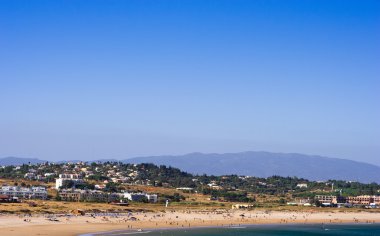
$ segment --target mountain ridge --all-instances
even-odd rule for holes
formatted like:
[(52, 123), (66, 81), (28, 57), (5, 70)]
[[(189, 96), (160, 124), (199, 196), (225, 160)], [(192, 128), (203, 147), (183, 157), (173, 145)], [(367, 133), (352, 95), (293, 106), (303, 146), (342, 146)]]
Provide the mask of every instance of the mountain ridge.
[(37, 164), (47, 162), (46, 160), (41, 160), (37, 158), (27, 158), (17, 157), (10, 156), (6, 157), (0, 158), (0, 165), (14, 165), (31, 164)]
[(308, 155), (296, 153), (276, 153), (261, 151), (256, 152), (252, 151), (246, 152), (217, 154), (219, 153), (210, 153), (206, 154), (200, 153), (191, 153), (183, 155), (171, 155), (129, 158), (122, 161), (128, 163), (139, 163), (146, 162), (158, 165), (168, 165), (179, 168), (184, 171), (195, 174), (223, 175), (232, 174), (262, 177), (267, 177), (275, 175), (286, 176), (295, 176), (305, 178), (312, 180), (320, 180), (337, 179), (350, 181), (371, 182), (380, 182), (380, 167), (372, 164), (350, 160), (337, 158), (333, 158), (316, 155)]

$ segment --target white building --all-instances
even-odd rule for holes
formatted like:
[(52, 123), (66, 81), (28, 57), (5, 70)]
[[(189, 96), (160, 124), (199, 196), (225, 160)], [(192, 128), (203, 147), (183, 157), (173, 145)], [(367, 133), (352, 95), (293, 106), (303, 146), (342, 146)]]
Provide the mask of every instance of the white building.
[(125, 192), (124, 194), (124, 198), (129, 200), (132, 201), (139, 201), (143, 199), (147, 199), (148, 201), (152, 203), (156, 203), (158, 199), (158, 198), (157, 194), (138, 193), (133, 193)]
[(81, 175), (75, 174), (61, 174), (60, 173), (59, 178), (56, 179), (56, 189), (58, 189), (63, 186), (64, 183), (68, 181), (73, 181), (75, 183), (82, 183), (83, 181), (83, 179), (79, 176)]
[(156, 203), (158, 201), (158, 197), (157, 194), (146, 194), (146, 196), (149, 202), (154, 203)]
[(47, 191), (45, 187), (33, 187), (29, 188), (17, 186), (2, 186), (0, 190), (0, 194), (8, 196), (10, 198), (29, 199), (47, 199)]
[(194, 189), (195, 188), (185, 187), (180, 187), (175, 189), (178, 189), (176, 190), (189, 191), (193, 191)]
[(25, 174), (24, 177), (24, 178), (31, 179), (35, 179), (36, 177), (35, 173), (29, 172)]
[(298, 183), (296, 187), (301, 188), (306, 188), (309, 186), (305, 183), (299, 183), (299, 185)]

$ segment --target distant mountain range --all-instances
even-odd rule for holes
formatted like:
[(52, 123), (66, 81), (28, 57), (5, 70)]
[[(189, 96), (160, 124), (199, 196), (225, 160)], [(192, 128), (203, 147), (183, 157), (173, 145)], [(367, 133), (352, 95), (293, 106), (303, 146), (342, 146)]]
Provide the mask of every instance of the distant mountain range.
[(3, 158), (0, 158), (0, 166), (14, 165), (31, 164), (37, 164), (46, 162), (45, 160), (41, 160), (36, 158), (29, 158), (11, 157), (7, 157)]
[(184, 171), (196, 174), (221, 175), (233, 174), (262, 177), (267, 177), (275, 175), (286, 176), (295, 176), (305, 178), (311, 180), (324, 180), (333, 179), (340, 180), (357, 181), (365, 183), (372, 182), (380, 183), (380, 167), (375, 165), (359, 162), (344, 159), (330, 158), (325, 157), (291, 153), (251, 152), (215, 154), (192, 153), (179, 156), (162, 156), (140, 157), (123, 160), (123, 162), (134, 163), (152, 163), (158, 165), (168, 165), (179, 168)]
[[(305, 178), (311, 180), (327, 180), (331, 179), (353, 181), (357, 181), (365, 183), (374, 182), (380, 183), (380, 167), (375, 165), (343, 159), (332, 158), (292, 153), (282, 153), (256, 152), (250, 151), (250, 152), (215, 154), (192, 153), (184, 155), (174, 156), (161, 156), (139, 157), (121, 160), (111, 159), (94, 160), (97, 162), (116, 161), (120, 161), (124, 163), (152, 163), (158, 165), (164, 165), (176, 167), (184, 171), (195, 174), (222, 175), (235, 174), (239, 175), (263, 177), (267, 177), (275, 175), (284, 176), (295, 176)], [(0, 159), (0, 165), (19, 165), (25, 163), (29, 163), (34, 164), (44, 162), (43, 160), (26, 158), (7, 157)], [(60, 163), (65, 162), (69, 161), (61, 161)]]

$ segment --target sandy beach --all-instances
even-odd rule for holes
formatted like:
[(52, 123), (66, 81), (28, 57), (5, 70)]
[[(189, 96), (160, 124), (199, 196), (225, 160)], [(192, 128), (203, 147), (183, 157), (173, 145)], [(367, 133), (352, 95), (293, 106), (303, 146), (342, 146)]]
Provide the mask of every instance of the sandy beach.
[(320, 211), (273, 211), (253, 210), (249, 211), (235, 210), (219, 210), (213, 211), (207, 210), (203, 211), (199, 210), (195, 211), (178, 211), (155, 212), (146, 213), (142, 212), (138, 212), (127, 214), (101, 214), (95, 215), (87, 214), (83, 216), (47, 215), (26, 216), (20, 215), (0, 215), (0, 228), (3, 235), (15, 236), (18, 235), (26, 235), (30, 236), (39, 235), (69, 236), (106, 231), (116, 230), (166, 228), (184, 228), (206, 226), (210, 226), (223, 227), (232, 225), (247, 224), (288, 224), (295, 223), (300, 224), (323, 223), (327, 224), (332, 223), (336, 224), (343, 223), (380, 223), (380, 213), (363, 211), (359, 212), (331, 211), (332, 212)]

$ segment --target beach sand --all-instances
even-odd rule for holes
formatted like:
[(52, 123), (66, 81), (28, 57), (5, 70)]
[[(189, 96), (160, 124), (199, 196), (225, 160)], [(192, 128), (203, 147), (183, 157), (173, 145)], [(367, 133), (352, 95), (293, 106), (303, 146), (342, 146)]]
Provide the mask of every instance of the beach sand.
[(295, 223), (299, 224), (322, 223), (332, 223), (336, 224), (343, 223), (380, 223), (380, 213), (364, 211), (358, 212), (330, 211), (332, 212), (309, 210), (311, 211), (274, 211), (252, 210), (248, 211), (240, 210), (219, 210), (211, 211), (209, 210), (183, 211), (175, 210), (177, 211), (155, 212), (137, 212), (129, 214), (113, 215), (99, 215), (73, 216), (69, 217), (65, 216), (53, 216), (59, 221), (51, 221), (45, 216), (35, 216), (29, 217), (10, 215), (0, 215), (0, 229), (1, 235), (13, 236), (20, 235), (32, 236), (37, 235), (70, 236), (91, 233), (116, 230), (166, 228), (184, 228), (204, 226), (211, 226), (220, 227), (243, 224), (288, 224)]

